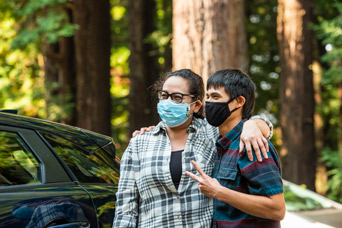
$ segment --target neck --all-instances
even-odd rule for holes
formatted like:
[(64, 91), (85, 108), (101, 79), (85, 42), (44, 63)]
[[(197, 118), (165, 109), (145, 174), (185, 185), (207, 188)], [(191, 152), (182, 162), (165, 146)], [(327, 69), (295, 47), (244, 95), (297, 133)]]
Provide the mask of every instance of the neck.
[(188, 136), (189, 135), (187, 130), (192, 120), (192, 118), (188, 118), (190, 119), (180, 126), (174, 128), (166, 127), (167, 133), (169, 137), (171, 144), (171, 150), (174, 151), (180, 150), (184, 150)]
[(225, 120), (225, 122), (219, 126), (219, 134), (222, 136), (224, 136), (234, 128), (242, 120), (242, 116), (240, 115), (236, 115), (238, 116), (231, 116)]
[(185, 123), (177, 127), (169, 128), (171, 127), (166, 126), (166, 128), (168, 135), (170, 138), (171, 139), (177, 138), (181, 138), (188, 134), (187, 130), (189, 126), (192, 121), (192, 117), (190, 117)]

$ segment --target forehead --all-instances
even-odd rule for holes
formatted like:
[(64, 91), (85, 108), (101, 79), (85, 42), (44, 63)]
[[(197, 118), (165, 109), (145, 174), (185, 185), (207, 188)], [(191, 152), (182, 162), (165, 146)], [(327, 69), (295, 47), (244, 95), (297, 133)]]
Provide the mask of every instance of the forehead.
[(178, 92), (185, 93), (189, 93), (189, 84), (188, 80), (178, 76), (171, 76), (164, 82), (162, 90), (164, 90), (170, 93)]

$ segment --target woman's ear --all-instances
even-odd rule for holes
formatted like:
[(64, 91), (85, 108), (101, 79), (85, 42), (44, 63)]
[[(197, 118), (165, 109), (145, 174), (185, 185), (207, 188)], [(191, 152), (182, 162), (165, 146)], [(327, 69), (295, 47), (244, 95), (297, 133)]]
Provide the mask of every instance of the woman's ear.
[(197, 100), (196, 103), (193, 104), (195, 104), (194, 113), (197, 113), (200, 109), (202, 106), (202, 102), (199, 100)]
[(242, 107), (245, 103), (246, 101), (245, 97), (241, 96), (240, 96), (236, 98), (238, 105), (238, 107)]

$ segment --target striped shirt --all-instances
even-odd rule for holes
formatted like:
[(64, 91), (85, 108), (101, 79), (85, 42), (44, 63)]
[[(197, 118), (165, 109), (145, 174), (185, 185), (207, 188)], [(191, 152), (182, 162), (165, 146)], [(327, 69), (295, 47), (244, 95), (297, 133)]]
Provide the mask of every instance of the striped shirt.
[(215, 141), (218, 135), (217, 129), (207, 124), (206, 120), (194, 118), (188, 129), (189, 135), (182, 156), (182, 174), (178, 189), (176, 189), (172, 180), (169, 165), (171, 154), (171, 144), (164, 123), (160, 122), (151, 132), (147, 132), (132, 139), (129, 145), (123, 155), (121, 162), (119, 188), (117, 193), (116, 212), (113, 227), (197, 227), (210, 227), (212, 222), (213, 208), (212, 199), (207, 197), (199, 191), (197, 182), (193, 180), (183, 173), (187, 171), (198, 173), (189, 161), (194, 160), (198, 163), (205, 173), (212, 176), (213, 163), (216, 152)]
[[(257, 161), (254, 153), (254, 160), (252, 163), (248, 158), (247, 153), (239, 153), (239, 145), (242, 128), (245, 121), (244, 119), (233, 129), (224, 136), (219, 139), (216, 144), (217, 148), (217, 153), (215, 157), (213, 176), (215, 178), (219, 181), (221, 185), (230, 189), (248, 194), (267, 196), (278, 194), (283, 192), (283, 190), (279, 160), (276, 150), (270, 142), (268, 142), (270, 148), (268, 154), (269, 159), (264, 159), (261, 163)], [(256, 217), (245, 213), (230, 205), (224, 202), (214, 199), (214, 208), (213, 227), (280, 227), (280, 222)]]

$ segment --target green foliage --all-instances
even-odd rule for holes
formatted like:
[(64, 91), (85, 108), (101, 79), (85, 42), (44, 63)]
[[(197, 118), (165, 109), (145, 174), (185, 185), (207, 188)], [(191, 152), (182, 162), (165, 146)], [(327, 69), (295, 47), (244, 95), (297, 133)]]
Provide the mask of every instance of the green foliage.
[[(326, 12), (340, 12), (337, 14), (321, 14), (325, 16), (318, 17), (318, 24), (313, 26), (318, 38), (324, 46), (326, 51), (322, 56), (322, 62), (326, 64), (326, 65), (321, 82), (322, 84), (322, 98), (324, 101), (321, 105), (317, 106), (317, 111), (321, 114), (325, 121), (324, 125), (325, 132), (323, 141), (326, 147), (322, 152), (321, 162), (322, 160), (328, 169), (327, 173), (329, 177), (327, 185), (328, 197), (337, 201), (342, 202), (342, 151), (338, 151), (341, 146), (342, 142), (338, 142), (338, 135), (341, 135), (342, 128), (339, 118), (342, 113), (340, 113), (340, 107), (342, 107), (342, 103), (341, 99), (338, 95), (337, 90), (338, 83), (342, 82), (341, 71), (342, 73), (342, 3), (338, 3), (337, 1), (333, 1), (334, 3), (330, 5), (330, 10), (326, 4), (325, 7), (327, 8)], [(323, 2), (318, 1), (318, 4)]]
[(0, 64), (0, 108), (18, 109), (20, 114), (25, 114), (31, 116), (39, 116), (46, 117), (45, 112), (45, 104), (43, 99), (44, 95), (44, 81), (40, 74), (40, 66), (39, 62), (42, 57), (38, 55), (40, 51), (35, 44), (28, 44), (25, 49), (26, 50), (11, 49), (12, 40), (16, 38), (18, 25), (15, 15), (13, 11), (18, 10), (18, 6), (12, 1), (2, 1), (0, 5)]
[(326, 165), (328, 169), (327, 173), (329, 177), (327, 184), (328, 191), (328, 195), (327, 196), (331, 199), (342, 203), (342, 159), (337, 150), (332, 150), (329, 148), (325, 148), (322, 152), (321, 162), (322, 160)]
[(171, 44), (172, 36), (172, 1), (162, 0), (156, 0), (156, 12), (154, 20), (155, 22), (155, 29), (145, 40), (145, 42), (150, 43), (153, 48), (152, 52), (156, 57), (158, 61), (158, 65), (157, 68), (161, 75), (168, 71), (170, 71), (172, 62)]
[(127, 44), (128, 37), (127, 36), (127, 7), (126, 9), (127, 0), (111, 0), (112, 7), (111, 12), (112, 19), (111, 30), (111, 38), (112, 42), (111, 59), (110, 63), (111, 65), (111, 90), (110, 88), (112, 99), (112, 117), (111, 121), (112, 125), (112, 135), (115, 141), (117, 153), (120, 157), (127, 146), (129, 140), (127, 131), (128, 127), (128, 104), (129, 84), (129, 80), (128, 76), (129, 72), (129, 66), (128, 61), (130, 54)]
[[(326, 50), (322, 57), (322, 62), (326, 63), (326, 68), (324, 71), (321, 83), (322, 83), (323, 91), (322, 97), (324, 101), (322, 105), (317, 107), (318, 112), (323, 116), (326, 121), (326, 131), (330, 134), (326, 134), (326, 141), (332, 142), (326, 145), (332, 148), (336, 148), (339, 125), (339, 107), (341, 104), (337, 92), (337, 84), (342, 81), (341, 73), (342, 67), (342, 15), (338, 13), (338, 16), (330, 17), (327, 19), (319, 18), (319, 24), (313, 26), (318, 38), (320, 39)], [(342, 12), (342, 3), (337, 3), (332, 5), (335, 11)]]
[(336, 18), (330, 19), (321, 20), (320, 24), (314, 27), (317, 33), (317, 37), (321, 39), (323, 44), (330, 49), (322, 57), (322, 61), (328, 63), (330, 67), (324, 74), (322, 81), (323, 84), (328, 84), (333, 83), (335, 84), (342, 81), (341, 73), (342, 65), (342, 3), (335, 3), (334, 6), (338, 9), (339, 14)]
[[(59, 96), (53, 97), (49, 91), (54, 91), (59, 85), (50, 86), (44, 81), (43, 66), (43, 57), (41, 54), (41, 44), (55, 42), (62, 36), (72, 36), (76, 26), (69, 23), (68, 15), (66, 13), (66, 4), (70, 1), (66, 0), (35, 0), (23, 1), (16, 0), (12, 1), (2, 1), (0, 5), (0, 19), (1, 23), (0, 38), (0, 72), (1, 76), (0, 81), (0, 86), (1, 92), (0, 103), (1, 107), (18, 109), (20, 114), (45, 118), (56, 121), (63, 121), (73, 108), (73, 103), (69, 102), (71, 99), (69, 95), (62, 97)], [(47, 100), (54, 101), (47, 107)], [(60, 106), (62, 103), (67, 105)]]
[(58, 41), (60, 37), (68, 37), (73, 36), (75, 30), (78, 26), (69, 22), (70, 21), (69, 17), (67, 13), (67, 6), (68, 0), (31, 0), (24, 4), (16, 11), (15, 15), (20, 24), (20, 28), (16, 37), (13, 41), (12, 46), (14, 48), (24, 48), (27, 44), (33, 43), (40, 44), (42, 41), (48, 43), (54, 43)]
[[(129, 71), (128, 59), (130, 54), (127, 44), (128, 37), (127, 36), (127, 0), (111, 0), (112, 7), (111, 11), (112, 19), (112, 39), (111, 70), (112, 80), (111, 91), (113, 103), (112, 111), (113, 115), (112, 119), (113, 133), (113, 137), (116, 143), (116, 147), (120, 156), (127, 146), (130, 136), (127, 131), (128, 127), (128, 115)], [(157, 68), (161, 75), (171, 69), (172, 58), (171, 53), (172, 23), (172, 1), (162, 0), (156, 0), (156, 10), (154, 14), (153, 24), (154, 30), (146, 37), (144, 41), (152, 46), (151, 55), (155, 56), (158, 61), (157, 64)]]
[[(276, 33), (277, 10), (277, 0), (254, 0), (246, 4), (247, 18), (247, 24), (246, 22), (249, 61), (250, 65), (249, 74), (257, 87), (256, 94), (256, 100), (254, 113), (264, 113), (271, 120), (275, 127), (278, 127), (279, 106), (280, 106), (278, 98), (279, 94), (279, 76), (280, 71), (279, 62), (278, 45)], [(272, 144), (279, 150), (281, 140), (277, 140), (278, 136), (275, 134), (272, 138)]]

